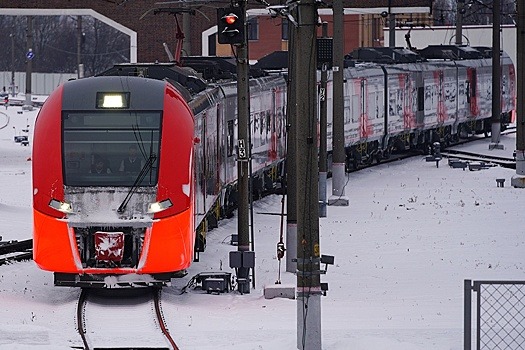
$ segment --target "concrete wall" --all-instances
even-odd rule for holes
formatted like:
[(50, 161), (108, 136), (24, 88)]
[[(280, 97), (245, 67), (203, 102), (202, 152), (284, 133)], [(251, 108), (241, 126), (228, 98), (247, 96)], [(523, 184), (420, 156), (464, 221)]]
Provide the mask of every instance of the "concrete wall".
[[(433, 29), (425, 28), (415, 28), (410, 31), (410, 39), (412, 46), (420, 49), (430, 45), (444, 45), (455, 44), (455, 35), (456, 31), (455, 27), (433, 27)], [(492, 47), (492, 26), (464, 26), (462, 30), (463, 34), (463, 44), (470, 43), (470, 46), (485, 46)], [(516, 26), (504, 25), (503, 24), (500, 39), (501, 48), (511, 57), (512, 61), (516, 64), (517, 52)], [(396, 27), (396, 46), (401, 47), (407, 47), (405, 36), (408, 32), (408, 28), (400, 29)], [(385, 41), (386, 47), (389, 42), (389, 35), (388, 28), (384, 28)]]
[[(32, 81), (32, 94), (37, 95), (48, 95), (62, 83), (72, 78), (77, 79), (77, 73), (72, 73), (68, 74), (64, 73), (32, 73), (31, 79)], [(26, 76), (25, 72), (15, 72), (14, 81), (16, 91), (25, 95), (26, 85)], [(7, 92), (11, 84), (12, 72), (0, 72), (0, 89), (2, 92), (5, 86)]]

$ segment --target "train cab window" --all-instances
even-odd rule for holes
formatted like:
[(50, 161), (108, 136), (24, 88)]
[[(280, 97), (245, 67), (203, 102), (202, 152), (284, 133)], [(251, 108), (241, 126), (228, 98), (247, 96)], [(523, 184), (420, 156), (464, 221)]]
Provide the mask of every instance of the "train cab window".
[(138, 186), (155, 186), (157, 182), (160, 144), (161, 112), (109, 112), (80, 112), (64, 113), (62, 120), (63, 144), (64, 184), (70, 186), (87, 186), (122, 187), (133, 186), (138, 179), (140, 172), (145, 173)]

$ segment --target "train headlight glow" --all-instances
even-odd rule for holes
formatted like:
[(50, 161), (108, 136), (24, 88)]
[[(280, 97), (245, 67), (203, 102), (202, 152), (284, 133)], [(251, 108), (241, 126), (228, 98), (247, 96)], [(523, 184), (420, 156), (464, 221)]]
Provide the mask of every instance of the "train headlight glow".
[(97, 92), (97, 103), (96, 107), (105, 109), (124, 108), (129, 108), (129, 92)]
[(173, 205), (170, 199), (167, 199), (165, 200), (153, 203), (150, 203), (148, 207), (148, 213), (157, 213), (169, 208), (173, 206)]
[(63, 202), (52, 198), (49, 204), (50, 207), (67, 214), (69, 214), (73, 212), (72, 205), (69, 203)]

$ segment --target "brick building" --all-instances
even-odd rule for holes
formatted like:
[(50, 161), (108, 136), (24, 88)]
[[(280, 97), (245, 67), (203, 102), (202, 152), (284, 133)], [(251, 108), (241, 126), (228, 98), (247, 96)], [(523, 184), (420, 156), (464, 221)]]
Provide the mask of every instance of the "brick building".
[[(172, 50), (175, 48), (177, 22), (185, 35), (183, 50), (185, 55), (231, 55), (231, 48), (227, 45), (219, 45), (216, 41), (216, 13), (214, 8), (198, 5), (205, 3), (196, 1), (194, 7), (176, 16), (166, 11), (156, 13), (155, 9), (161, 6), (173, 9), (178, 8), (176, 3), (165, 5), (159, 5), (157, 0), (92, 0), (88, 2), (81, 0), (27, 0), (23, 1), (0, 0), (0, 15), (25, 15), (29, 14), (60, 15), (60, 10), (89, 9), (118, 23), (136, 33), (137, 62), (151, 62), (157, 60), (165, 61), (166, 56), (163, 43), (167, 43)], [(397, 19), (404, 18), (420, 21), (428, 21), (428, 11), (431, 5), (431, 0), (361, 0), (357, 1), (343, 0), (345, 8), (354, 8), (353, 13), (345, 13), (345, 53), (359, 46), (383, 46), (383, 28), (386, 23), (385, 15), (389, 8), (398, 12)], [(287, 49), (287, 40), (286, 21), (279, 17), (274, 18), (266, 14), (261, 7), (255, 8), (249, 2), (248, 9), (257, 13), (249, 18), (251, 22), (249, 49), (250, 59), (255, 60), (273, 51)], [(328, 33), (332, 33), (331, 14), (321, 15), (322, 20), (328, 22)], [(217, 7), (229, 6), (224, 2), (217, 2)], [(404, 15), (403, 8), (408, 8)], [(409, 9), (419, 9), (415, 12)]]

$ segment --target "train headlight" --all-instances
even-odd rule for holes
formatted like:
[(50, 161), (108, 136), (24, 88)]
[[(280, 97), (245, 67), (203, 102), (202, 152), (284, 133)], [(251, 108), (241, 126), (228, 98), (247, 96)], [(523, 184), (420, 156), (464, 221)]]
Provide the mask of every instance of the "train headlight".
[(72, 205), (69, 203), (60, 201), (52, 198), (49, 204), (50, 207), (67, 214), (69, 214), (73, 212)]
[(148, 213), (157, 213), (169, 208), (173, 206), (173, 205), (170, 199), (167, 199), (165, 200), (153, 203), (150, 203), (148, 207)]
[(97, 92), (97, 103), (96, 107), (99, 108), (106, 109), (125, 108), (129, 108), (129, 92)]

